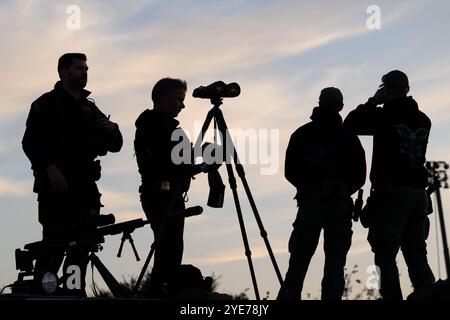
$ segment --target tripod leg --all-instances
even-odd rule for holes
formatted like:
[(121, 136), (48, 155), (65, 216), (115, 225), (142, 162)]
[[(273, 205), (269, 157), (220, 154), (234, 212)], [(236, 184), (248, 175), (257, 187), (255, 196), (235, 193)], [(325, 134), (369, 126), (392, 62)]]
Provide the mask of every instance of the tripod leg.
[(202, 128), (200, 133), (196, 141), (194, 148), (194, 152), (198, 151), (196, 150), (201, 150), (201, 145), (203, 141), (204, 136), (214, 116), (215, 112), (215, 110), (213, 109), (209, 111), (205, 120), (202, 126)]
[(151, 246), (151, 248), (145, 262), (140, 274), (133, 289), (133, 296), (135, 296), (144, 277), (150, 263), (152, 257), (157, 247), (159, 238), (162, 233), (164, 232), (166, 221), (163, 221), (161, 226)]
[(127, 294), (122, 286), (114, 277), (96, 255), (92, 253), (90, 256), (90, 258), (93, 264), (97, 269), (104, 280), (108, 287), (111, 291), (114, 297), (119, 297), (123, 298), (128, 297), (128, 294)]
[(127, 237), (125, 233), (123, 233), (121, 240), (120, 246), (118, 252), (117, 257), (120, 258), (121, 256), (121, 255), (123, 248), (124, 242), (126, 241)]
[(252, 280), (256, 298), (258, 301), (260, 298), (256, 278), (254, 269), (251, 257), (251, 251), (248, 242), (246, 231), (239, 200), (237, 190), (236, 180), (233, 171), (231, 164), (226, 164), (226, 166), (229, 178), (230, 187), (232, 191), (235, 205), (238, 217), (241, 233), (243, 240), (245, 249), (245, 253), (248, 262)]
[[(135, 296), (149, 265), (150, 261), (152, 257), (155, 252), (158, 245), (161, 237), (164, 233), (166, 228), (166, 224), (167, 220), (163, 219), (160, 226), (159, 230), (155, 233), (155, 237), (149, 253), (139, 276), (135, 285), (133, 289), (133, 296)], [(166, 212), (170, 212), (176, 205), (177, 201), (177, 197), (183, 193), (183, 188), (184, 184), (180, 183), (175, 190), (174, 195), (173, 193), (172, 198), (169, 203)], [(191, 179), (191, 176), (185, 174), (184, 179)], [(211, 117), (211, 119), (207, 120), (209, 124), (212, 118), (208, 113), (208, 117)], [(204, 133), (203, 132), (201, 136), (202, 138)], [(206, 128), (207, 130), (207, 125)]]
[(155, 240), (152, 245), (149, 253), (144, 264), (144, 265), (138, 278), (133, 289), (133, 296), (135, 296), (140, 285), (144, 277), (149, 265), (151, 259), (155, 251)]
[(240, 163), (235, 164), (237, 172), (243, 184), (245, 191), (250, 203), (253, 212), (258, 226), (260, 231), (260, 234), (265, 244), (277, 277), (281, 287), (282, 287), (288, 297), (289, 297), (289, 293), (284, 282), (273, 252), (270, 243), (268, 239), (268, 234), (264, 227), (263, 223), (261, 219), (254, 200), (252, 194), (245, 176), (245, 173), (243, 167)]
[(283, 278), (280, 271), (267, 236), (267, 232), (265, 229), (256, 206), (255, 202), (246, 178), (244, 169), (239, 159), (237, 152), (230, 136), (228, 130), (225, 120), (221, 111), (220, 110), (216, 112), (216, 119), (218, 123), (219, 129), (227, 142), (227, 147), (230, 147), (232, 149), (226, 151), (232, 158), (235, 164), (236, 171), (242, 182), (248, 199), (252, 209), (255, 218), (260, 231), (260, 234), (264, 242), (273, 266), (280, 285), (286, 293), (287, 297), (289, 295), (288, 291), (284, 283)]
[[(241, 233), (243, 240), (245, 249), (245, 253), (248, 262), (252, 280), (256, 298), (258, 301), (260, 298), (256, 278), (251, 257), (251, 251), (249, 247), (248, 240), (246, 232), (237, 190), (236, 180), (233, 171), (232, 167), (231, 162), (226, 164), (229, 180), (230, 187), (232, 191), (239, 222), (240, 226)], [(202, 131), (196, 142), (195, 146), (198, 149), (203, 139), (204, 134), (208, 128), (209, 125), (212, 119), (215, 118), (217, 122), (218, 128), (222, 135), (222, 138), (226, 137), (229, 138), (226, 125), (223, 116), (219, 107), (220, 103), (217, 103), (209, 112), (202, 128)], [(228, 161), (228, 156), (233, 156), (236, 164), (236, 155), (235, 151), (233, 154), (226, 150), (226, 145), (224, 145), (224, 149), (225, 161)]]
[(129, 237), (128, 239), (132, 248), (133, 251), (136, 258), (136, 261), (140, 261), (140, 258), (138, 254), (137, 250), (134, 244), (134, 241), (130, 234), (129, 233)]

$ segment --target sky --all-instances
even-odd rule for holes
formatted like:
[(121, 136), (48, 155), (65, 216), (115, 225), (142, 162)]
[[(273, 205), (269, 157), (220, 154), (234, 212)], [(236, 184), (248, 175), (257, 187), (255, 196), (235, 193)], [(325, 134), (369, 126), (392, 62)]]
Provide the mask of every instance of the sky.
[[(219, 80), (239, 83), (242, 92), (239, 97), (224, 100), (222, 110), (229, 128), (237, 132), (236, 139), (244, 141), (250, 136), (257, 136), (239, 149), (248, 182), (283, 277), (289, 260), (287, 244), (296, 214), (295, 190), (284, 178), (284, 154), (291, 132), (308, 121), (322, 88), (332, 86), (340, 88), (344, 96), (343, 116), (376, 92), (382, 75), (395, 68), (408, 73), (412, 95), (433, 122), (427, 159), (450, 161), (448, 138), (450, 119), (450, 43), (448, 39), (450, 3), (446, 0), (426, 1), (260, 1), (253, 0), (197, 1), (61, 1), (39, 0), (10, 1), (0, 0), (0, 59), (3, 63), (1, 73), (3, 80), (0, 86), (0, 286), (12, 283), (16, 278), (14, 250), (41, 239), (41, 227), (37, 220), (36, 194), (32, 192), (32, 174), (29, 161), (20, 148), (30, 104), (43, 93), (51, 90), (58, 77), (56, 70), (57, 60), (64, 52), (85, 52), (88, 58), (89, 78), (87, 87), (99, 108), (119, 125), (124, 137), (122, 152), (101, 157), (103, 171), (99, 186), (104, 206), (102, 213), (114, 213), (117, 222), (144, 217), (137, 194), (140, 180), (133, 152), (134, 122), (142, 111), (152, 107), (150, 93), (155, 82), (166, 76), (185, 79), (188, 84), (186, 107), (177, 118), (193, 142), (211, 106), (208, 100), (192, 98), (192, 89)], [(208, 185), (206, 177), (199, 177), (191, 184), (188, 206), (203, 205), (203, 215), (186, 219), (183, 263), (196, 265), (205, 276), (214, 274), (218, 279), (220, 292), (234, 294), (244, 291), (253, 299), (254, 293), (235, 208), (228, 184), (224, 208), (216, 209), (207, 207)], [(261, 297), (275, 298), (279, 284), (242, 185), (237, 184)], [(127, 242), (121, 259), (116, 257), (121, 236), (109, 236), (99, 257), (118, 280), (139, 274), (144, 261), (136, 262)], [(367, 268), (373, 264), (373, 257), (366, 239), (367, 231), (357, 222), (353, 227), (353, 242), (347, 258), (347, 269), (358, 265), (358, 277), (364, 284), (368, 278)], [(442, 244), (433, 214), (428, 247), (430, 265), (437, 278), (446, 278), (442, 254)], [(310, 293), (312, 298), (319, 296), (324, 257), (321, 240), (304, 283), (304, 293)], [(150, 227), (135, 230), (133, 237), (142, 261), (147, 256), (153, 237)], [(412, 291), (403, 259), (399, 253), (398, 262), (404, 294)], [(371, 156), (371, 137), (361, 137), (369, 165)], [(450, 198), (447, 190), (443, 190), (443, 208), (450, 211)], [(227, 181), (226, 170), (221, 168), (222, 178)], [(369, 187), (367, 180), (365, 196)]]

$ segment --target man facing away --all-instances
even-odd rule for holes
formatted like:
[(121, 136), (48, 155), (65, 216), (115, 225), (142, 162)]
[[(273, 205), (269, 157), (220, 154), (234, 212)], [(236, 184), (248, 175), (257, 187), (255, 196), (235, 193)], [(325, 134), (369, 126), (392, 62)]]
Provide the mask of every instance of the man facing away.
[[(39, 221), (43, 227), (43, 241), (47, 248), (37, 259), (35, 269), (36, 291), (42, 293), (41, 278), (47, 272), (57, 273), (64, 258), (64, 251), (53, 249), (54, 245), (67, 242), (80, 236), (83, 221), (92, 221), (92, 218), (98, 215), (101, 207), (100, 196), (96, 183), (100, 176), (100, 163), (94, 159), (109, 152), (120, 152), (123, 141), (118, 125), (109, 120), (88, 97), (91, 93), (84, 89), (87, 83), (87, 72), (86, 55), (81, 53), (66, 53), (59, 58), (57, 69), (60, 79), (55, 85), (53, 90), (44, 94), (32, 103), (26, 125), (26, 129), (22, 142), (24, 152), (31, 162), (35, 180), (33, 191), (38, 194), (38, 209)], [(71, 265), (78, 265), (81, 270), (81, 288), (65, 294), (86, 296), (84, 279), (89, 251), (81, 245), (68, 249), (63, 269), (64, 275), (67, 276), (66, 269)]]
[[(382, 84), (374, 96), (351, 112), (343, 123), (360, 135), (373, 135), (373, 153), (370, 177), (372, 186), (370, 199), (368, 203), (369, 241), (375, 256), (375, 263), (380, 269), (381, 294), (384, 300), (403, 300), (395, 258), (401, 247), (408, 269), (409, 276), (415, 291), (429, 288), (436, 281), (427, 261), (426, 241), (429, 229), (429, 221), (427, 217), (428, 199), (425, 189), (427, 185), (427, 171), (424, 164), (431, 123), (428, 117), (419, 110), (417, 102), (409, 94), (409, 81), (406, 74), (398, 70), (393, 70), (382, 77)], [(383, 104), (382, 108), (377, 106)]]
[(304, 281), (310, 261), (316, 249), (322, 228), (324, 231), (324, 242), (325, 262), (321, 296), (323, 300), (341, 300), (344, 288), (344, 268), (346, 260), (346, 256), (351, 244), (353, 203), (351, 197), (365, 182), (366, 167), (364, 151), (357, 136), (342, 125), (342, 119), (339, 114), (343, 107), (343, 96), (339, 89), (330, 87), (322, 90), (319, 99), (319, 106), (313, 109), (311, 121), (296, 130), (292, 135), (286, 152), (285, 169), (285, 178), (297, 188), (296, 198), (299, 208), (288, 245), (290, 254), (289, 265), (284, 282), (288, 292), (281, 288), (276, 299), (300, 300)]

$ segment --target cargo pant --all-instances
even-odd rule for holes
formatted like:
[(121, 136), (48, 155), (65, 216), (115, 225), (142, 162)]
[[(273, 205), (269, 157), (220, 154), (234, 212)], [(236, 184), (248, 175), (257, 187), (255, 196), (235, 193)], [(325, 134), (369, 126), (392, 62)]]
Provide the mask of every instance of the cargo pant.
[(434, 283), (435, 279), (427, 260), (426, 240), (429, 232), (429, 221), (427, 216), (428, 198), (425, 190), (409, 186), (395, 186), (391, 194), (377, 200), (371, 213), (371, 219), (369, 227), (368, 240), (375, 255), (375, 263), (380, 269), (380, 281), (382, 298), (388, 300), (399, 300), (403, 299), (396, 262), (397, 252), (401, 249), (408, 268), (409, 277), (415, 290), (419, 290)]
[[(151, 223), (151, 227), (154, 235), (154, 239), (157, 243), (155, 251), (154, 260), (150, 281), (149, 290), (146, 294), (151, 298), (164, 298), (173, 296), (176, 286), (175, 279), (176, 273), (182, 261), (184, 246), (183, 236), (185, 219), (184, 216), (174, 218), (166, 219)], [(156, 191), (152, 190), (151, 192), (145, 192), (141, 193), (141, 203), (144, 211), (148, 219), (163, 217), (167, 212), (168, 206), (174, 194), (158, 190)], [(181, 210), (185, 209), (184, 199), (180, 195), (174, 202), (174, 206), (171, 210)]]
[(326, 202), (320, 201), (304, 201), (300, 202), (296, 220), (293, 225), (294, 229), (289, 240), (289, 250), (290, 254), (289, 265), (284, 281), (288, 294), (281, 288), (278, 294), (277, 300), (289, 299), (296, 300), (301, 299), (301, 294), (305, 277), (312, 257), (317, 247), (322, 228), (324, 232), (324, 242), (325, 262), (321, 296), (322, 300), (341, 300), (344, 288), (344, 269), (346, 261), (346, 256), (351, 244), (352, 230), (351, 231), (352, 222), (351, 217), (353, 205), (350, 198), (338, 200)]

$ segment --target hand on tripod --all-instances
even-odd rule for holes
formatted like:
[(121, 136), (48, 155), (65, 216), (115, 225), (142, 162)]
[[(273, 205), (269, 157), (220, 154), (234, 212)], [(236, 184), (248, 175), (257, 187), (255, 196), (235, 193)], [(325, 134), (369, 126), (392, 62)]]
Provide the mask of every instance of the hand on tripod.
[(202, 155), (204, 162), (200, 164), (193, 165), (191, 175), (194, 176), (202, 172), (207, 173), (218, 170), (221, 166), (223, 162), (224, 157), (223, 156), (223, 151), (222, 146), (215, 143), (205, 142), (202, 146)]
[(201, 173), (209, 173), (209, 172), (218, 170), (221, 166), (223, 164), (215, 164), (217, 163), (209, 164), (208, 164), (204, 162), (200, 164), (193, 165), (191, 172), (191, 176), (193, 177), (198, 174)]

